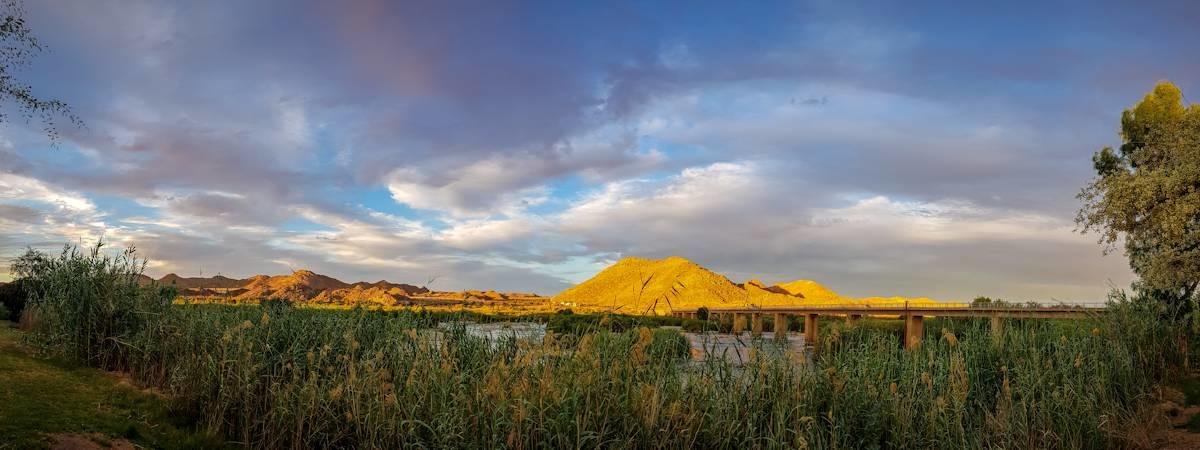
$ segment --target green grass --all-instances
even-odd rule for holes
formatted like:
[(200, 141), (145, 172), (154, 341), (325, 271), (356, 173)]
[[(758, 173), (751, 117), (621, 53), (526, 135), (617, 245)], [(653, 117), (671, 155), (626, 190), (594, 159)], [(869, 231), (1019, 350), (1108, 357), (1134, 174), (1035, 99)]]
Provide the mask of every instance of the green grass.
[(168, 401), (140, 390), (107, 373), (61, 360), (37, 357), (29, 348), (20, 343), (22, 334), (10, 322), (0, 321), (0, 436), (0, 448), (36, 448), (49, 446), (48, 435), (59, 433), (100, 434), (115, 439), (126, 439), (141, 446), (179, 448), (212, 448), (221, 446), (223, 442), (211, 435), (193, 432), (194, 428), (174, 417)]
[(1176, 387), (1186, 396), (1185, 405), (1181, 406), (1187, 406), (1200, 405), (1200, 378), (1185, 378), (1176, 383)]
[(96, 367), (126, 372), (139, 381), (170, 393), (181, 409), (201, 418), (205, 429), (252, 448), (389, 448), (405, 446), (436, 448), (962, 448), (1108, 448), (1133, 446), (1123, 431), (1155, 397), (1158, 384), (1174, 380), (1184, 367), (1189, 329), (1176, 321), (1164, 320), (1161, 303), (1131, 300), (1114, 303), (1107, 314), (1080, 321), (1013, 321), (997, 336), (987, 320), (934, 319), (927, 322), (921, 347), (904, 351), (896, 322), (864, 320), (851, 327), (840, 321), (824, 321), (813, 359), (786, 355), (760, 341), (745, 366), (733, 367), (720, 358), (706, 358), (703, 364), (684, 364), (680, 336), (674, 330), (644, 328), (664, 321), (566, 315), (545, 318), (563, 332), (537, 342), (507, 340), (496, 344), (468, 334), (460, 327), (433, 327), (457, 317), (408, 311), (320, 310), (287, 306), (172, 305), (167, 291), (135, 284), (138, 265), (127, 253), (115, 258), (69, 250), (59, 257), (36, 256), (18, 270), (39, 295), (28, 307), (36, 325), (28, 339), (42, 349)]

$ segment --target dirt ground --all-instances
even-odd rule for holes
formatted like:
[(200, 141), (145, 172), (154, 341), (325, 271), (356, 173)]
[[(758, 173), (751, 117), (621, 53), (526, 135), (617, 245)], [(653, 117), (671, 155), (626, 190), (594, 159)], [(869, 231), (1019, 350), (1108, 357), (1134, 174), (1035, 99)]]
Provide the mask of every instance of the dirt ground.
[(52, 443), (50, 447), (53, 450), (93, 450), (100, 449), (133, 450), (137, 447), (125, 439), (115, 439), (106, 437), (96, 433), (85, 435), (68, 433), (50, 435), (50, 439)]

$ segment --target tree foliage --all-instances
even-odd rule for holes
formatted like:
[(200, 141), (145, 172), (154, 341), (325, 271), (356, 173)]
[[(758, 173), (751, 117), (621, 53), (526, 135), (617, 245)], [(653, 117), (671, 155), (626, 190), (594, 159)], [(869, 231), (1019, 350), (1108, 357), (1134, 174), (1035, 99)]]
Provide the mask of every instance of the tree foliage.
[(1195, 294), (1200, 278), (1200, 105), (1185, 105), (1180, 89), (1169, 82), (1161, 82), (1132, 109), (1124, 111), (1121, 118), (1122, 145), (1117, 149), (1106, 147), (1094, 155), (1093, 161), (1097, 176), (1077, 195), (1083, 203), (1076, 220), (1082, 231), (1098, 233), (1107, 254), (1123, 244), (1133, 270), (1141, 278), (1138, 286), (1183, 305)]
[[(32, 57), (44, 49), (25, 22), (23, 4), (17, 0), (0, 1), (0, 103), (14, 106), (21, 117), (27, 122), (35, 118), (42, 122), (43, 130), (52, 142), (57, 142), (59, 136), (56, 119), (62, 116), (77, 126), (82, 125), (82, 121), (74, 114), (67, 103), (56, 99), (44, 99), (35, 95), (30, 85), (16, 78), (15, 72), (29, 65)], [(0, 122), (9, 121), (9, 114), (0, 108)]]

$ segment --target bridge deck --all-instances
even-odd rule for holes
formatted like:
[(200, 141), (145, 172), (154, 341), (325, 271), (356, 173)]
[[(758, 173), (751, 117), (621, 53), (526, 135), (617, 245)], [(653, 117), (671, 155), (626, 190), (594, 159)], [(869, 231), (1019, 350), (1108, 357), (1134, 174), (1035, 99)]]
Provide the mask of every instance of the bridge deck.
[[(889, 305), (878, 306), (858, 305), (805, 305), (799, 306), (748, 307), (740, 308), (711, 308), (708, 313), (725, 314), (776, 314), (803, 315), (813, 314), (822, 315), (901, 316), (972, 317), (1035, 318), (1083, 318), (1106, 311), (1104, 307), (1078, 306), (1019, 307), (982, 307), (936, 306), (923, 305), (919, 306)], [(679, 309), (672, 312), (677, 315), (695, 313), (697, 309)]]
[[(877, 305), (850, 304), (802, 305), (768, 307), (716, 308), (707, 310), (710, 316), (724, 317), (727, 321), (732, 315), (733, 333), (740, 333), (745, 327), (744, 316), (749, 316), (752, 334), (761, 336), (764, 326), (763, 316), (775, 315), (774, 327), (788, 324), (787, 316), (800, 316), (804, 318), (803, 328), (806, 342), (815, 343), (818, 337), (817, 316), (826, 315), (845, 316), (851, 323), (864, 316), (883, 316), (898, 317), (904, 321), (903, 342), (906, 349), (917, 348), (924, 336), (924, 317), (978, 317), (991, 319), (993, 333), (1001, 333), (1006, 319), (1079, 319), (1102, 313), (1106, 308), (1083, 306), (1058, 306), (1036, 307), (936, 305), (924, 304), (916, 306), (901, 303)], [(693, 318), (697, 316), (698, 309), (679, 309), (671, 313), (678, 317)]]

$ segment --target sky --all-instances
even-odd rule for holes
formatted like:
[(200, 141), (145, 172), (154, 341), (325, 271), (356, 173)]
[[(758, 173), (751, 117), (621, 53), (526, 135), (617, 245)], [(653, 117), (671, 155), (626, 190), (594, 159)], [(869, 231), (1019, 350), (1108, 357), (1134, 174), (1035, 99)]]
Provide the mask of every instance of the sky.
[(46, 49), (18, 74), (39, 96), (67, 101), (86, 126), (60, 124), (61, 140), (53, 147), (38, 124), (10, 116), (0, 126), (0, 259), (102, 238), (115, 248), (133, 245), (149, 260), (148, 274), (250, 276), (306, 268), (348, 281), (388, 279), (443, 289), (487, 289), (554, 294), (624, 257), (683, 256), (734, 280), (816, 280), (847, 296), (900, 295), (959, 301), (981, 295), (1016, 300), (1096, 301), (1134, 279), (1121, 252), (1104, 256), (1095, 236), (1078, 234), (1073, 223), (1080, 189), (1092, 176), (1090, 156), (1105, 145), (1119, 145), (1118, 117), (1162, 79), (1200, 97), (1196, 2), (863, 2), (473, 2), (135, 1), (49, 0), (26, 3), (26, 20)]

